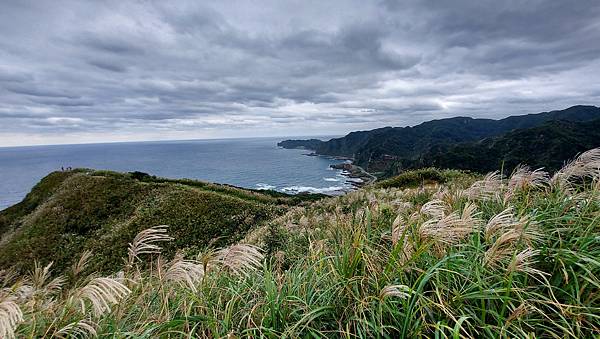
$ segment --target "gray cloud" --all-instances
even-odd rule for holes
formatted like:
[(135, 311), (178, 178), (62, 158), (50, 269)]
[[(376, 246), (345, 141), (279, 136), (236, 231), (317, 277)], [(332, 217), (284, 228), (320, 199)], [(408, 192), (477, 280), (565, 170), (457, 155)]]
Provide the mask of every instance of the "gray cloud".
[(59, 89), (49, 88), (45, 88), (34, 83), (30, 82), (24, 82), (14, 85), (9, 85), (5, 87), (8, 91), (18, 94), (27, 96), (42, 97), (48, 97), (65, 98), (78, 99), (79, 96), (71, 94), (64, 92)]
[(95, 60), (87, 62), (89, 63), (89, 64), (97, 67), (103, 70), (104, 70), (121, 73), (126, 72), (127, 68), (127, 67), (118, 63), (112, 63), (100, 60)]
[(0, 146), (39, 143), (277, 135), (343, 134), (352, 130), (416, 124), (426, 120), (461, 115), (496, 118), (510, 115), (564, 108), (576, 104), (599, 104), (600, 90), (596, 77), (600, 72), (600, 3), (594, 0), (571, 2), (547, 0), (476, 1), (460, 0), (450, 2), (428, 1), (269, 1), (259, 4), (249, 1), (153, 1), (137, 2), (119, 1), (85, 2), (65, 0), (51, 2), (29, 1), (5, 1), (0, 12)]

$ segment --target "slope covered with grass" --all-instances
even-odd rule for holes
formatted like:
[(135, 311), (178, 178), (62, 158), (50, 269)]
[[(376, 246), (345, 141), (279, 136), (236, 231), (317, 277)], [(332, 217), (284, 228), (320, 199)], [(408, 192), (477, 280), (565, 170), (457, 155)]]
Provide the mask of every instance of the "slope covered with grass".
[[(60, 271), (72, 264), (86, 250), (92, 250), (95, 254), (89, 265), (90, 269), (111, 272), (119, 265), (128, 243), (135, 234), (151, 225), (169, 225), (169, 232), (178, 239), (165, 248), (165, 253), (172, 256), (176, 249), (189, 248), (198, 250), (203, 248), (211, 241), (221, 244), (231, 243), (244, 236), (246, 231), (285, 211), (288, 207), (302, 202), (302, 196), (294, 197), (272, 193), (254, 192), (233, 187), (190, 180), (173, 180), (104, 171), (76, 170), (65, 172), (54, 172), (43, 179), (21, 203), (0, 212), (0, 230), (2, 237), (0, 244), (0, 267), (5, 268), (12, 265), (24, 269), (31, 269), (35, 259), (53, 263), (55, 271)], [(303, 196), (309, 200), (315, 196)]]
[(0, 333), (19, 336), (182, 337), (288, 337), (345, 337), (526, 338), (541, 337), (586, 338), (600, 335), (600, 148), (582, 155), (552, 176), (520, 166), (507, 178), (495, 173), (480, 178), (454, 172), (422, 172), (389, 182), (382, 187), (370, 187), (342, 196), (295, 207), (247, 233), (238, 244), (181, 251), (173, 260), (165, 260), (163, 253), (183, 237), (171, 228), (155, 227), (131, 236), (117, 273), (111, 275), (81, 274), (93, 254), (88, 253), (63, 275), (51, 280), (52, 267), (39, 266), (28, 275), (14, 276), (5, 271), (0, 296)]

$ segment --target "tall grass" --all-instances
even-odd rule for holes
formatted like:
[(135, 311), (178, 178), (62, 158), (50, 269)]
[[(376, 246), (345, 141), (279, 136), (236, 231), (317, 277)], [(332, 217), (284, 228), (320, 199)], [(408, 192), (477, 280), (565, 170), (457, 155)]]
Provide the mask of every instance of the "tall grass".
[(293, 209), (264, 228), (255, 229), (243, 243), (220, 249), (207, 248), (203, 253), (179, 253), (170, 261), (161, 256), (160, 243), (171, 240), (165, 227), (144, 230), (131, 243), (121, 271), (110, 277), (84, 276), (85, 256), (65, 277), (52, 275), (51, 266), (38, 265), (28, 277), (2, 273), (0, 300), (0, 336), (38, 337), (45, 336), (68, 337), (346, 337), (524, 338), (543, 337), (580, 338), (600, 336), (600, 175), (597, 151), (585, 153), (552, 178), (546, 173), (519, 166), (509, 178), (495, 172), (478, 181), (450, 181), (442, 185), (429, 184), (414, 188), (370, 188)]

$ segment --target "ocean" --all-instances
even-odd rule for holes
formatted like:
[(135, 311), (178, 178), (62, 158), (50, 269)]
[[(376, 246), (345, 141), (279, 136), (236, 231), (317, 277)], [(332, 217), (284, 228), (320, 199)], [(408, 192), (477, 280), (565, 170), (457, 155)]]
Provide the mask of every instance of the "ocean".
[(291, 150), (277, 147), (277, 142), (286, 138), (254, 138), (250, 139), (232, 139), (144, 142), (12, 147), (0, 147), (0, 210), (21, 201), (36, 183), (47, 174), (62, 167), (103, 169), (124, 172), (139, 171), (166, 178), (186, 178), (225, 184), (254, 189), (271, 189), (292, 194), (304, 191), (328, 194), (339, 194), (352, 189), (351, 179), (345, 177), (343, 171), (330, 169), (329, 165), (342, 161), (316, 156), (307, 156), (308, 150)]

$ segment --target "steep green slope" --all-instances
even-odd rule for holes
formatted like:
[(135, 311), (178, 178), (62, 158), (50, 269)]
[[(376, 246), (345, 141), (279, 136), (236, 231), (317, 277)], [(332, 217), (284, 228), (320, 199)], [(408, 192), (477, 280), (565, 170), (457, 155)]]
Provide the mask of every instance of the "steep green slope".
[(2, 234), (12, 225), (16, 223), (19, 219), (33, 211), (38, 206), (51, 196), (64, 180), (75, 172), (53, 172), (40, 181), (22, 201), (0, 212), (0, 234)]
[(307, 140), (286, 140), (278, 143), (278, 146), (289, 149), (308, 149), (312, 150), (317, 148), (322, 142), (321, 140), (317, 139), (309, 139)]
[[(60, 272), (40, 266), (19, 276), (0, 272), (0, 334), (9, 338), (67, 337), (132, 338), (234, 338), (596, 338), (600, 328), (600, 187), (599, 147), (574, 160), (554, 177), (522, 168), (509, 177), (490, 175), (482, 179), (460, 171), (427, 169), (409, 172), (350, 193), (289, 209), (278, 217), (253, 227), (240, 242), (211, 252), (189, 249), (172, 260), (165, 260), (157, 254), (161, 247), (172, 253), (174, 242), (185, 250), (198, 229), (151, 229), (142, 232), (168, 232), (175, 240), (155, 242), (157, 252), (149, 254), (133, 250), (138, 260), (115, 275), (79, 269), (86, 264)], [(121, 236), (105, 233), (105, 237), (118, 240), (126, 249), (124, 229), (160, 218), (185, 223), (206, 225), (237, 215), (212, 205), (234, 203), (225, 207), (255, 212), (251, 206), (283, 206), (270, 203), (278, 199), (261, 194), (246, 200), (255, 193), (214, 185), (191, 187), (135, 174), (145, 182), (135, 181), (129, 175), (79, 172), (67, 177), (34, 212), (60, 208), (52, 200), (68, 202), (62, 189), (75, 190), (74, 197), (84, 197), (83, 192), (101, 184), (94, 205), (127, 210), (128, 206), (117, 206), (107, 197), (116, 196), (127, 204), (141, 199), (132, 221), (113, 226)], [(106, 249), (95, 247), (92, 258), (107, 256)], [(84, 200), (81, 207), (95, 219), (96, 209), (88, 209)], [(103, 244), (115, 250), (115, 258), (123, 254), (107, 240)], [(131, 196), (123, 197), (121, 189), (131, 190)], [(67, 212), (87, 220), (83, 213)], [(61, 213), (47, 216), (59, 218)]]
[(302, 146), (313, 149), (319, 154), (353, 157), (356, 164), (372, 171), (386, 171), (392, 163), (405, 159), (412, 160), (419, 158), (422, 154), (432, 147), (463, 142), (477, 141), (484, 138), (497, 136), (518, 129), (524, 129), (536, 127), (546, 122), (558, 120), (573, 121), (588, 121), (600, 118), (600, 108), (593, 106), (574, 106), (564, 110), (517, 116), (513, 116), (499, 120), (459, 117), (429, 121), (413, 127), (388, 127), (365, 131), (353, 132), (344, 137), (318, 143), (312, 139), (305, 144), (296, 139), (293, 143), (280, 143), (282, 147)]
[(439, 145), (424, 153), (419, 159), (404, 162), (404, 168), (416, 168), (433, 166), (441, 168), (466, 169), (483, 173), (502, 168), (509, 174), (516, 165), (524, 163), (536, 168), (542, 167), (549, 171), (556, 171), (569, 159), (586, 150), (600, 146), (600, 119), (588, 122), (552, 121), (535, 128), (517, 130), (498, 137), (484, 139), (480, 141), (450, 145)]
[(54, 261), (55, 270), (59, 271), (72, 264), (84, 250), (94, 250), (91, 269), (108, 271), (120, 264), (128, 243), (141, 229), (164, 224), (169, 226), (169, 232), (177, 239), (166, 248), (166, 253), (171, 256), (176, 249), (202, 249), (214, 238), (217, 246), (237, 241), (247, 230), (285, 211), (288, 206), (299, 204), (304, 199), (310, 200), (320, 197), (311, 195), (292, 197), (277, 193), (263, 193), (222, 185), (212, 184), (189, 180), (172, 180), (103, 171), (76, 170), (67, 172), (54, 172), (43, 179), (21, 203), (0, 212), (0, 229), (2, 236), (0, 243), (0, 269), (14, 265), (23, 269), (31, 267), (34, 259), (46, 262)]

